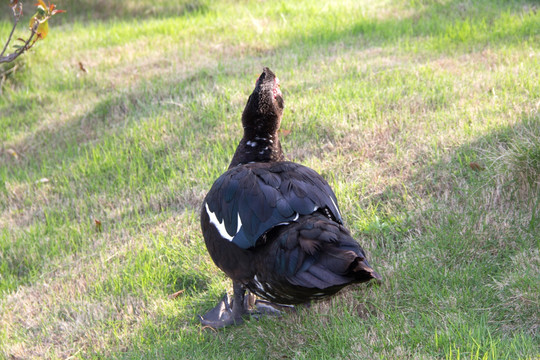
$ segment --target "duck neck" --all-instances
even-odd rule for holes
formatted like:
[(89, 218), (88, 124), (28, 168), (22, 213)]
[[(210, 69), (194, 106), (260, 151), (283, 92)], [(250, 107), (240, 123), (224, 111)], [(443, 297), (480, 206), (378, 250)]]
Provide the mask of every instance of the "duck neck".
[(278, 135), (277, 131), (273, 133), (258, 134), (257, 132), (252, 132), (247, 129), (244, 130), (244, 135), (237, 148), (230, 165), (229, 168), (232, 168), (238, 165), (256, 162), (268, 162), (283, 161), (284, 157)]

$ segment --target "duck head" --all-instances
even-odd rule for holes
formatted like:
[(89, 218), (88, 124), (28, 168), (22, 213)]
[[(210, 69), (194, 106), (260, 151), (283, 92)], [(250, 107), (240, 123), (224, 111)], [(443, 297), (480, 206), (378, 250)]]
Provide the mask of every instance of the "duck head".
[(245, 133), (262, 137), (275, 134), (278, 130), (280, 125), (284, 107), (284, 102), (280, 86), (279, 80), (269, 68), (265, 67), (256, 82), (255, 87), (252, 93), (249, 97), (242, 115), (242, 122)]

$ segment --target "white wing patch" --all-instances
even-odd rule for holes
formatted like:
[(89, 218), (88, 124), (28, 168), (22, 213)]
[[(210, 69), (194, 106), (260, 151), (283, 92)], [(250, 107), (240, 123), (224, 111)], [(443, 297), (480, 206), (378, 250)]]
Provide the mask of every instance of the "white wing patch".
[[(222, 238), (229, 240), (227, 241), (232, 241), (235, 234), (232, 236), (230, 236), (225, 227), (224, 223), (224, 219), (220, 222), (217, 218), (215, 214), (210, 211), (207, 203), (205, 203), (205, 207), (211, 223), (215, 226)], [(240, 229), (242, 225), (239, 214), (238, 215), (238, 221), (237, 234)]]
[(341, 217), (341, 214), (340, 214), (338, 206), (337, 206), (332, 197), (333, 196), (329, 196), (336, 210), (339, 217)]
[(240, 217), (239, 212), (237, 215), (237, 230), (236, 232), (237, 234), (240, 230), (242, 226), (241, 218)]

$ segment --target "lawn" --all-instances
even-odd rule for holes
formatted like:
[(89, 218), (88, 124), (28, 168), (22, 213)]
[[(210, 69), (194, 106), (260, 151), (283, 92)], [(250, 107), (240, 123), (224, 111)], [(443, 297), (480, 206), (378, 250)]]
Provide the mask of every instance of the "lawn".
[[(537, 0), (470, 0), (280, 1), (268, 0), (98, 1), (56, 0), (57, 7), (68, 11), (52, 18), (49, 36), (17, 61), (0, 68), (0, 84), (0, 359), (266, 359), (538, 359), (540, 352), (540, 6)], [(206, 252), (199, 225), (199, 206), (214, 180), (225, 171), (242, 134), (240, 115), (262, 66), (268, 66), (279, 76), (286, 106), (282, 126), (282, 142), (287, 158), (318, 170), (334, 188), (347, 225), (369, 255), (371, 265), (385, 278), (380, 286), (361, 285), (348, 288), (335, 297), (278, 319), (270, 317), (218, 331), (201, 328), (196, 316), (210, 310), (231, 285)], [(6, 1), (0, 11), (0, 45), (12, 29)], [(33, 2), (25, 1), (25, 16), (16, 36), (24, 36)]]

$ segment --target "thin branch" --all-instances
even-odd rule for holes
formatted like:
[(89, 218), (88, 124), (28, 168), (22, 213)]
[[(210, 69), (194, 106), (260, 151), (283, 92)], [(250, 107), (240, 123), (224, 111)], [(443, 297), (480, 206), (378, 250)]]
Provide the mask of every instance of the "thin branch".
[(2, 51), (0, 54), (0, 58), (2, 58), (7, 48), (9, 43), (10, 43), (11, 39), (16, 27), (17, 26), (20, 19), (20, 17), (19, 16), (15, 16), (15, 20), (14, 25), (8, 38), (7, 42), (6, 42)]
[(36, 40), (29, 46), (30, 43), (36, 34), (36, 31), (39, 24), (39, 22), (36, 22), (31, 30), (31, 35), (22, 47), (21, 47), (11, 54), (10, 54), (6, 56), (0, 57), (0, 63), (9, 62), (13, 61), (14, 60), (24, 52), (33, 46), (33, 45), (36, 41)]

